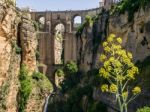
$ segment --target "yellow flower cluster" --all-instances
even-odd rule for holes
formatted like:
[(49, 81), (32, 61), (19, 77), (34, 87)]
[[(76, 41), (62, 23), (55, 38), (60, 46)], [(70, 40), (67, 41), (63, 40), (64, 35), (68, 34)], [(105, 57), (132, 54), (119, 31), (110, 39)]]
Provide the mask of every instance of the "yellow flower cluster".
[(115, 38), (117, 36), (114, 34), (110, 34), (109, 38), (110, 37), (111, 38)]
[(117, 50), (121, 49), (121, 45), (116, 45), (112, 44), (112, 49)]
[(116, 93), (118, 89), (117, 85), (113, 84), (111, 84), (110, 87), (110, 92), (112, 93)]
[(107, 46), (104, 48), (105, 53), (106, 52), (110, 52), (111, 50), (111, 48)]
[[(121, 43), (122, 45), (122, 40), (120, 37), (118, 38), (113, 34), (111, 34), (107, 39), (107, 41), (103, 43), (104, 51), (104, 55), (103, 53), (100, 57), (100, 61), (103, 62), (103, 67), (99, 70), (100, 76), (101, 76), (106, 79), (110, 82), (110, 85), (105, 84), (101, 86), (102, 93), (103, 92), (108, 92), (112, 93), (116, 95), (116, 99), (121, 98), (123, 102), (124, 103), (120, 105), (126, 105), (127, 102), (130, 101), (130, 98), (132, 99), (132, 97), (127, 97), (130, 95), (129, 94), (127, 86), (129, 85), (128, 80), (130, 80), (135, 79), (135, 75), (138, 74), (138, 69), (134, 64), (132, 61), (133, 57), (131, 52), (129, 52), (122, 48)], [(132, 89), (133, 96), (134, 99), (134, 95), (139, 95), (137, 94), (141, 93), (141, 89), (140, 87), (136, 87)]]
[(107, 84), (103, 84), (101, 87), (102, 92), (108, 92), (108, 85)]
[(103, 47), (105, 47), (109, 44), (106, 42), (105, 42), (103, 43)]
[(117, 80), (121, 82), (126, 79), (125, 78), (123, 75), (122, 75), (117, 75)]
[(112, 36), (111, 38), (110, 36), (107, 40), (108, 42), (112, 42), (113, 40)]
[(130, 59), (126, 57), (122, 57), (123, 63), (128, 65), (131, 61)]
[(107, 66), (106, 68), (108, 72), (111, 72), (112, 71), (112, 67), (111, 66)]
[(129, 51), (127, 54), (130, 59), (134, 58), (133, 57), (131, 53)]
[(110, 62), (114, 62), (115, 60), (115, 58), (114, 57), (110, 57), (109, 60)]
[(124, 50), (120, 50), (115, 53), (119, 53), (117, 54), (125, 58), (126, 56), (127, 58), (126, 51)]
[(107, 58), (106, 55), (102, 54), (100, 57), (100, 61), (102, 62)]
[(120, 68), (121, 69), (120, 67), (122, 67), (122, 65), (120, 61), (119, 60), (115, 60), (113, 63), (113, 64), (116, 68)]
[(122, 39), (119, 37), (118, 39), (117, 37), (117, 41), (120, 45), (122, 43)]
[(137, 73), (139, 72), (137, 67), (133, 66), (131, 69), (127, 70), (127, 77), (130, 79), (135, 79), (135, 74), (139, 74)]
[(108, 79), (110, 75), (109, 74), (104, 68), (101, 68), (99, 72), (101, 76), (107, 79), (107, 77)]
[(110, 65), (110, 61), (106, 61), (105, 60), (104, 65), (105, 68)]
[(115, 84), (111, 84), (109, 88), (108, 84), (103, 84), (101, 87), (101, 91), (103, 92), (107, 92), (116, 93), (118, 89), (116, 85)]
[(138, 87), (135, 87), (132, 91), (133, 94), (136, 95), (140, 93), (141, 93), (141, 88), (137, 86)]
[(108, 37), (107, 41), (110, 42), (114, 41), (113, 40), (116, 36), (113, 34), (112, 34)]

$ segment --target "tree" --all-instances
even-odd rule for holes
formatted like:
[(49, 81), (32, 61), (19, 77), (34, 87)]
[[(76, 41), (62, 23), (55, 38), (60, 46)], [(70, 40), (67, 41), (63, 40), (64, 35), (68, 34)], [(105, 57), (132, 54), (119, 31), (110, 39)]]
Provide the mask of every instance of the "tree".
[[(103, 84), (101, 87), (102, 92), (109, 92), (115, 95), (120, 111), (121, 112), (127, 112), (127, 107), (129, 103), (133, 100), (139, 95), (141, 91), (140, 87), (137, 86), (135, 87), (131, 90), (131, 85), (129, 85), (129, 82), (134, 80), (136, 75), (137, 73), (138, 75), (138, 69), (134, 64), (132, 61), (132, 53), (129, 52), (123, 49), (121, 45), (122, 44), (122, 40), (120, 37), (118, 38), (113, 34), (112, 34), (108, 37), (107, 41), (103, 43), (104, 51), (104, 52), (100, 57), (100, 62), (103, 64), (99, 71), (100, 76), (108, 80), (109, 84)], [(130, 97), (129, 94), (129, 93), (132, 93)]]

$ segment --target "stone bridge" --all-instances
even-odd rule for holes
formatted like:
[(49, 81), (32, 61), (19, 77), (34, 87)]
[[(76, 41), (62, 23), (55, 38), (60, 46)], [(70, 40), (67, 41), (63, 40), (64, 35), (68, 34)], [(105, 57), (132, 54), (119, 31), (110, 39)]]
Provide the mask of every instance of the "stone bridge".
[[(40, 71), (46, 74), (50, 78), (57, 68), (62, 67), (60, 66), (68, 61), (74, 60), (72, 61), (77, 61), (77, 50), (76, 37), (75, 35), (76, 31), (76, 27), (74, 23), (74, 21), (75, 17), (79, 16), (81, 19), (81, 23), (84, 22), (86, 15), (93, 16), (100, 13), (102, 9), (103, 8), (96, 8), (94, 9), (84, 10), (80, 10), (72, 11), (74, 10), (58, 11), (53, 11), (37, 12), (33, 12), (31, 13), (32, 17), (32, 20), (36, 21), (40, 23), (40, 29), (38, 33), (39, 43), (38, 47), (40, 56), (39, 58), (39, 62), (44, 64), (45, 66), (40, 67)], [(58, 28), (62, 28), (63, 26), (64, 30), (59, 32), (58, 33), (59, 36), (60, 32), (61, 32), (62, 39), (58, 38), (59, 39), (56, 38), (57, 26), (59, 24), (63, 25), (58, 27)], [(62, 60), (62, 62), (58, 62), (60, 61), (60, 56)]]

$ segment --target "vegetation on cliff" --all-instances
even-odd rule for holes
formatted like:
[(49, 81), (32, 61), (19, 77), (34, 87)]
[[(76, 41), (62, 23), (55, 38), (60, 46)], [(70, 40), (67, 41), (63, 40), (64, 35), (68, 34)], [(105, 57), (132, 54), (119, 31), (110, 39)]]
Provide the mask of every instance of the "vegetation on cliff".
[[(64, 80), (61, 82), (60, 83), (60, 87), (59, 92), (54, 95), (51, 96), (49, 100), (49, 103), (48, 110), (52, 112), (81, 112), (85, 111), (92, 112), (99, 112), (100, 109), (103, 112), (107, 112), (107, 110), (106, 105), (98, 101), (95, 101), (92, 96), (93, 94), (93, 88), (98, 85), (100, 79), (99, 78), (97, 74), (99, 74), (98, 73), (97, 69), (96, 72), (92, 71), (90, 71), (86, 74), (79, 72), (78, 69), (77, 65), (73, 62), (68, 62), (60, 71), (60, 69), (58, 70), (59, 76), (64, 76)], [(64, 75), (59, 75), (62, 74)]]
[(24, 110), (25, 110), (28, 99), (32, 90), (32, 87), (31, 82), (27, 68), (23, 65), (22, 66), (20, 72), (19, 78), (20, 82), (19, 97), (18, 102), (19, 112), (24, 112)]
[(137, 112), (150, 112), (150, 107), (144, 107), (142, 108), (137, 110)]
[(94, 21), (93, 20), (91, 16), (86, 16), (84, 23), (81, 23), (83, 24), (79, 26), (76, 33), (77, 36), (81, 36), (81, 35), (83, 32), (84, 28), (89, 27), (89, 26), (92, 27)]
[[(18, 102), (19, 112), (25, 112), (27, 103), (28, 103), (29, 99), (33, 99), (32, 98), (35, 93), (34, 94), (35, 90), (36, 90), (36, 94), (38, 98), (37, 101), (38, 104), (38, 100), (43, 99), (45, 95), (48, 95), (52, 90), (52, 86), (49, 81), (46, 77), (46, 76), (38, 72), (34, 72), (30, 77), (30, 75), (26, 66), (24, 65), (22, 65), (20, 71), (19, 79), (20, 81), (19, 95)], [(35, 87), (36, 89), (34, 89)]]
[(150, 6), (150, 1), (148, 0), (121, 0), (119, 3), (113, 6), (112, 5), (111, 14), (115, 15), (113, 14), (122, 14), (126, 12), (127, 10), (128, 14), (128, 21), (131, 22), (134, 18), (134, 16), (135, 12), (139, 11), (141, 8), (144, 9), (149, 6)]

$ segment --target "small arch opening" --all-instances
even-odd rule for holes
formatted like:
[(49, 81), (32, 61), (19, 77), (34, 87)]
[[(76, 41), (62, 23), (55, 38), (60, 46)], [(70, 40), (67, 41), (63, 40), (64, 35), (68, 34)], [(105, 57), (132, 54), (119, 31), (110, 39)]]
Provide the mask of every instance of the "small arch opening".
[(45, 17), (41, 16), (42, 17), (39, 17), (38, 21), (39, 25), (39, 29), (42, 30), (44, 29), (45, 21)]
[(75, 30), (82, 24), (82, 20), (81, 16), (75, 16), (73, 22), (73, 27)]

